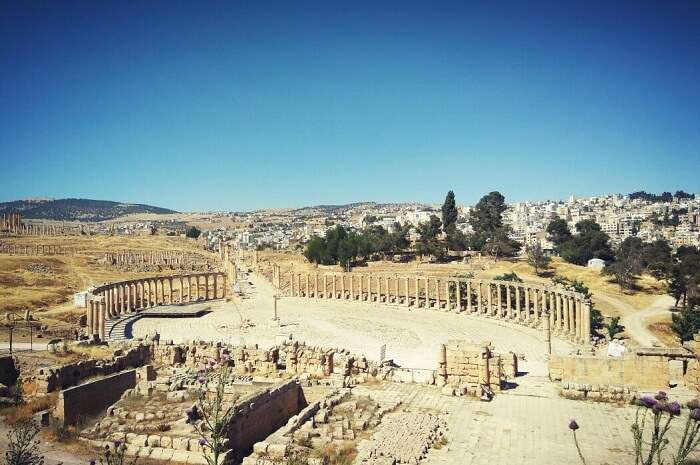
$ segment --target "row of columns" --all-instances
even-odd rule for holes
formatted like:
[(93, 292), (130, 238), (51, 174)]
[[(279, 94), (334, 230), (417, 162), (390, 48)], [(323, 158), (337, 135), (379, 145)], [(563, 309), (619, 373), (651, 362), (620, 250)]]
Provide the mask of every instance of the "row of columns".
[(88, 335), (98, 335), (104, 341), (104, 334), (100, 333), (100, 325), (104, 325), (104, 319), (114, 319), (137, 310), (148, 308), (164, 304), (187, 303), (224, 298), (226, 294), (227, 279), (225, 273), (203, 273), (188, 275), (147, 278), (109, 284), (93, 290), (92, 296), (88, 298), (87, 317)]
[[(333, 274), (313, 274), (290, 271), (284, 284), (289, 289), (289, 295), (321, 299), (335, 299), (385, 303), (417, 308), (432, 308), (480, 315), (544, 328), (543, 320), (547, 319), (552, 332), (577, 342), (586, 343), (590, 340), (590, 304), (580, 294), (553, 287), (535, 286), (517, 282), (418, 276), (391, 276), (353, 273)], [(278, 267), (273, 269), (273, 284), (278, 288), (282, 288)]]
[(0, 253), (16, 255), (68, 255), (72, 253), (74, 249), (63, 246), (55, 245), (30, 245), (8, 244), (0, 244)]
[(117, 253), (109, 253), (105, 254), (105, 262), (115, 265), (128, 264), (143, 265), (147, 264), (154, 265), (180, 265), (188, 261), (200, 257), (182, 252), (164, 251), (136, 252), (134, 251), (124, 251)]

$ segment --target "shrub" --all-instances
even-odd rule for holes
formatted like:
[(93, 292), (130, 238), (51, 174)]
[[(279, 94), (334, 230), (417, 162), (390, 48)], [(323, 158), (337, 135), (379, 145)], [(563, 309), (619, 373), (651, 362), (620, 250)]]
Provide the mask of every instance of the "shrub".
[(39, 441), (36, 437), (38, 434), (39, 428), (34, 421), (19, 421), (9, 432), (7, 450), (5, 453), (5, 461), (6, 465), (43, 465), (44, 461), (43, 456), (39, 455)]

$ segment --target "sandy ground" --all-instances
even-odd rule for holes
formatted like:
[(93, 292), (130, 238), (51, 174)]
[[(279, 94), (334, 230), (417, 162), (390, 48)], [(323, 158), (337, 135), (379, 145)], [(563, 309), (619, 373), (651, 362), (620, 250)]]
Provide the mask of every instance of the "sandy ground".
[[(133, 329), (134, 337), (141, 337), (158, 331), (163, 339), (173, 339), (176, 343), (195, 339), (221, 341), (237, 344), (245, 343), (271, 346), (288, 337), (314, 345), (345, 348), (374, 360), (378, 360), (381, 345), (387, 344), (387, 356), (405, 368), (436, 368), (439, 345), (450, 339), (463, 339), (475, 342), (491, 341), (498, 352), (524, 353), (533, 364), (529, 369), (538, 371), (545, 370), (544, 360), (545, 352), (541, 331), (482, 318), (424, 309), (410, 310), (403, 307), (354, 302), (332, 301), (285, 297), (278, 301), (278, 313), (282, 323), (278, 326), (272, 319), (274, 289), (266, 280), (251, 274), (243, 289), (247, 294), (246, 298), (212, 305), (212, 313), (196, 319), (174, 319), (148, 318), (137, 321)], [(573, 347), (569, 344), (555, 339), (553, 349), (557, 353), (566, 353)], [(244, 320), (253, 323), (251, 327), (241, 327)]]

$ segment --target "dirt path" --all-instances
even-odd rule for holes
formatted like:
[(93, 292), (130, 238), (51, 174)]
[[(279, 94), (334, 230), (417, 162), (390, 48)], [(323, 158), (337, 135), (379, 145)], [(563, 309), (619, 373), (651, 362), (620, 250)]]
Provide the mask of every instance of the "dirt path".
[(666, 295), (660, 296), (649, 306), (643, 309), (639, 310), (624, 302), (616, 298), (604, 293), (596, 293), (594, 296), (597, 300), (602, 301), (614, 307), (622, 314), (621, 323), (625, 328), (625, 332), (629, 338), (636, 342), (639, 346), (646, 347), (665, 347), (665, 344), (652, 333), (647, 327), (647, 320), (666, 314), (673, 306), (674, 302), (672, 298)]

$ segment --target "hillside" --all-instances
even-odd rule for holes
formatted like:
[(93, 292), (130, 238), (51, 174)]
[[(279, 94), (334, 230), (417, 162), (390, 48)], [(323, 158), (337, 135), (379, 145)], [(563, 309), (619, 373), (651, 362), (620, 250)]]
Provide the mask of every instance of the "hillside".
[(138, 213), (152, 213), (159, 214), (178, 213), (172, 210), (141, 204), (132, 204), (109, 201), (85, 199), (43, 199), (39, 200), (22, 200), (0, 203), (0, 214), (15, 212), (21, 213), (23, 217), (31, 219), (41, 219), (67, 221), (77, 220), (84, 221), (99, 221), (113, 219), (124, 215)]

